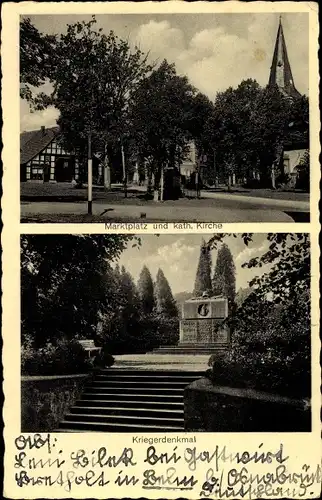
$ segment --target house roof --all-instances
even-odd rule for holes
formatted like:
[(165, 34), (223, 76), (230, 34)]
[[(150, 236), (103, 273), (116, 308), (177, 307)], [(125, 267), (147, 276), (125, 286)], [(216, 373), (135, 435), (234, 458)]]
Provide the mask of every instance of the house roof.
[(25, 164), (33, 158), (38, 154), (58, 135), (59, 131), (59, 127), (53, 127), (49, 128), (43, 128), (31, 131), (20, 133), (20, 164)]

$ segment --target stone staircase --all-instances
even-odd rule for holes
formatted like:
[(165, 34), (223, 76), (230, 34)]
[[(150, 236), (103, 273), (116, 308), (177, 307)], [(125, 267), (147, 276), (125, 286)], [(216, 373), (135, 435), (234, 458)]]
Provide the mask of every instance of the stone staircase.
[(194, 344), (181, 342), (176, 346), (162, 346), (152, 351), (155, 354), (164, 354), (169, 355), (173, 354), (177, 355), (208, 355), (210, 356), (216, 352), (225, 350), (227, 348), (224, 346), (220, 346), (220, 344), (210, 343), (196, 343)]
[(204, 372), (169, 370), (136, 370), (112, 368), (99, 371), (84, 390), (80, 399), (76, 401), (64, 418), (56, 432), (180, 432), (184, 431), (184, 411), (183, 402), (184, 388), (193, 381), (203, 376)]

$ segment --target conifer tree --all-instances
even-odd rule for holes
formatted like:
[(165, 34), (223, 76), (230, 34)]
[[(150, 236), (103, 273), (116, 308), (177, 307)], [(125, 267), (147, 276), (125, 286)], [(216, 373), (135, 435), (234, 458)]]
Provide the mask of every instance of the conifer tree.
[(211, 295), (212, 291), (211, 274), (211, 256), (210, 251), (204, 239), (203, 239), (201, 244), (199, 261), (196, 276), (194, 289), (193, 293), (195, 297), (202, 296), (203, 292), (207, 292)]
[(167, 317), (178, 317), (178, 312), (177, 307), (169, 284), (162, 270), (160, 268), (157, 274), (155, 286), (155, 294), (156, 300), (157, 312)]
[(139, 299), (137, 290), (133, 279), (130, 273), (122, 265), (120, 276), (120, 292), (122, 299), (122, 315), (125, 322), (132, 321), (138, 317), (139, 309)]
[(154, 288), (152, 278), (149, 269), (144, 265), (140, 274), (137, 287), (142, 309), (145, 314), (151, 314), (155, 306), (154, 293)]
[(236, 289), (235, 266), (231, 252), (229, 248), (226, 244), (223, 244), (218, 251), (214, 273), (213, 277), (212, 284), (213, 291), (215, 295), (222, 295), (227, 298), (230, 306), (230, 310), (235, 301)]

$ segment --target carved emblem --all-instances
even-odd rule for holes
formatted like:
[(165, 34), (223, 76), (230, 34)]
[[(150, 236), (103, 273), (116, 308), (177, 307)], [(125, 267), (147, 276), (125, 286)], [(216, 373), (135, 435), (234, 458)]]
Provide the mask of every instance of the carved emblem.
[(209, 316), (210, 310), (209, 305), (206, 303), (204, 303), (199, 305), (197, 311), (199, 316), (204, 317), (205, 317)]

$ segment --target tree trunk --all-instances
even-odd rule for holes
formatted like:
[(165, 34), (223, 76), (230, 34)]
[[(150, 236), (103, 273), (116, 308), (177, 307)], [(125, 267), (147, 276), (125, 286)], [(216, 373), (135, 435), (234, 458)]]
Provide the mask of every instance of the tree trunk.
[(276, 189), (276, 171), (274, 170), (279, 170), (280, 168), (283, 152), (283, 143), (281, 142), (277, 144), (276, 149), (276, 159), (272, 166), (271, 175), (272, 189)]
[(158, 164), (157, 169), (154, 173), (154, 201), (160, 201), (160, 190), (161, 172), (162, 166)]
[(104, 148), (104, 155), (103, 174), (103, 178), (104, 190), (111, 190), (111, 174), (110, 163), (110, 159), (107, 152), (107, 146), (105, 143)]
[(104, 179), (104, 188), (107, 192), (107, 190), (111, 190), (111, 172), (108, 160), (106, 160), (104, 164), (104, 173), (103, 171)]
[(152, 170), (150, 167), (147, 172), (147, 194), (152, 194), (153, 188), (153, 175)]
[(276, 190), (275, 173), (275, 166), (273, 163), (271, 171), (271, 185), (272, 189)]
[(124, 195), (125, 198), (127, 198), (127, 176), (125, 158), (123, 145), (121, 145), (122, 164), (123, 174)]
[(165, 166), (161, 165), (160, 182), (160, 201), (163, 201), (164, 197), (164, 167)]

